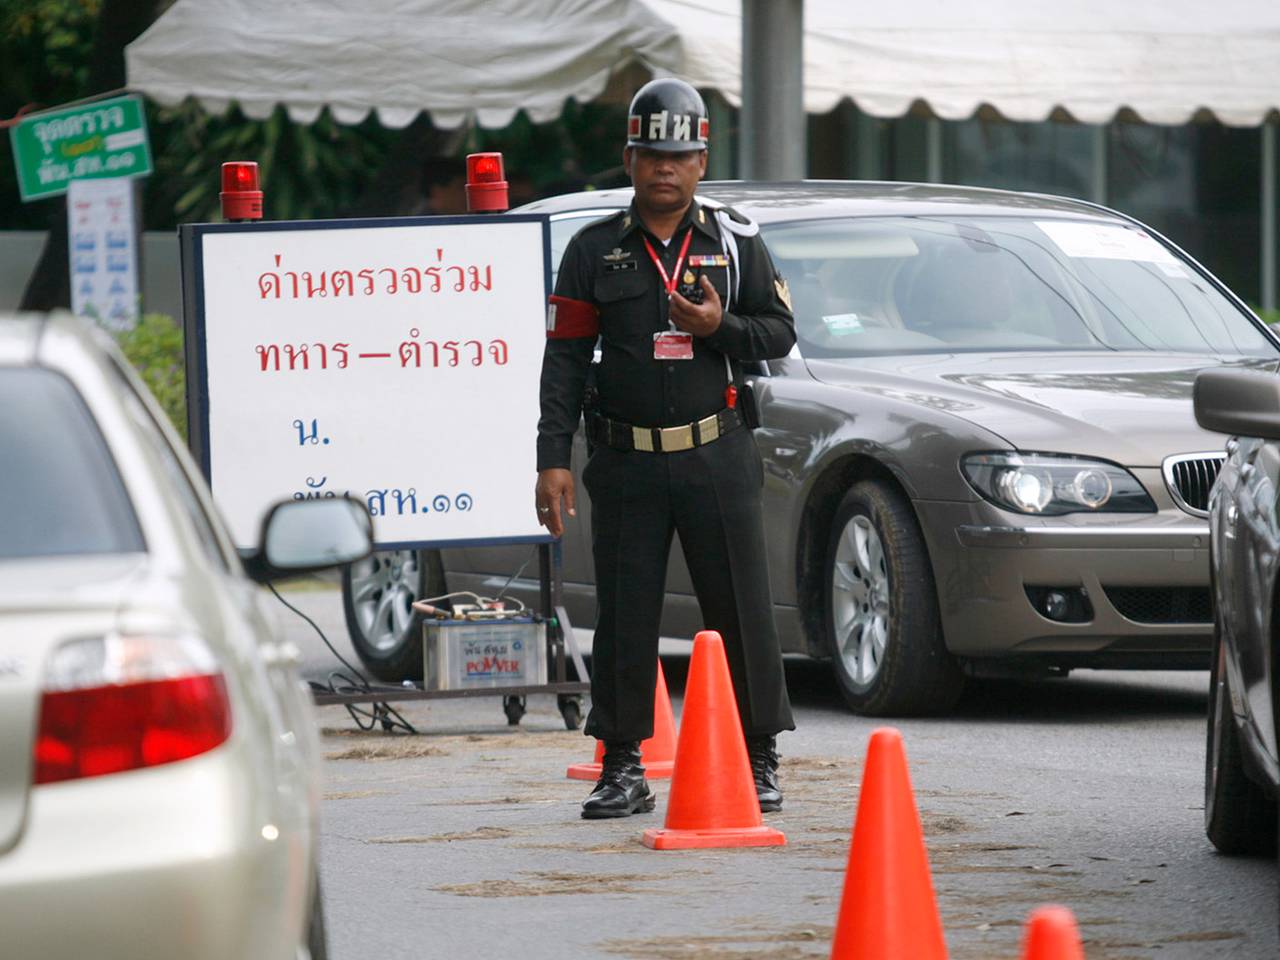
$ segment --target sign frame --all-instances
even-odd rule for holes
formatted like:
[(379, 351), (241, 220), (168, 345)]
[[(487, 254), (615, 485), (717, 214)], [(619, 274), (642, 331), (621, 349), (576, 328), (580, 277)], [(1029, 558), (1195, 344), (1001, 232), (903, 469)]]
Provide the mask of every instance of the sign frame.
[[(184, 348), (187, 374), (186, 383), (188, 446), (207, 482), (213, 486), (210, 422), (209, 367), (206, 342), (207, 324), (205, 305), (204, 244), (205, 237), (227, 234), (400, 228), (477, 223), (477, 215), (465, 216), (424, 216), (296, 221), (265, 221), (230, 223), (185, 224), (178, 227), (182, 285)], [(526, 544), (557, 545), (556, 539), (548, 533), (542, 534), (468, 538), (375, 541), (374, 549), (379, 551), (517, 545)], [(483, 219), (500, 222), (535, 223), (540, 225), (543, 260), (543, 303), (551, 292), (550, 216), (546, 214), (503, 214)]]

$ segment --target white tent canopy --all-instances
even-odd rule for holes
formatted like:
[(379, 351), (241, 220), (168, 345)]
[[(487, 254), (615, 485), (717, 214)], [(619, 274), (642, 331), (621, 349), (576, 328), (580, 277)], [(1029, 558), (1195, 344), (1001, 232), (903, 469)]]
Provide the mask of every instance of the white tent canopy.
[[(436, 125), (450, 128), (472, 119), (486, 127), (503, 127), (522, 109), (537, 123), (557, 118), (567, 98), (585, 101), (602, 95), (612, 74), (634, 63), (655, 74), (674, 74), (740, 102), (741, 0), (179, 0), (126, 51), (128, 86), (168, 105), (194, 96), (215, 112), (235, 102), (251, 117), (263, 117), (281, 103), (297, 122), (311, 122), (326, 106), (339, 122), (357, 123), (374, 110), (383, 124), (399, 128), (426, 110)], [(1106, 123), (1125, 110), (1148, 122), (1172, 125), (1210, 116), (1230, 125), (1259, 126), (1280, 106), (1280, 4), (1254, 0), (970, 0), (897, 0), (893, 3), (805, 0), (804, 77), (806, 112), (825, 113), (847, 98), (875, 117), (900, 116), (919, 100), (943, 119), (965, 119), (984, 106), (1011, 120), (1038, 121), (1062, 114), (1083, 122)]]

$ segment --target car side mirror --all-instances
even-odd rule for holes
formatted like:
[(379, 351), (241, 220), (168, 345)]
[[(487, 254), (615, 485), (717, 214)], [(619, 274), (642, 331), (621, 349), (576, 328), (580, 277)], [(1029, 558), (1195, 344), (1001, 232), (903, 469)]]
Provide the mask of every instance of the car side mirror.
[(1225, 434), (1268, 439), (1280, 439), (1280, 375), (1243, 370), (1219, 369), (1203, 371), (1196, 376), (1193, 392), (1195, 415), (1199, 425), (1205, 429)]
[(274, 505), (265, 517), (258, 549), (244, 560), (245, 571), (255, 582), (264, 583), (276, 579), (348, 564), (368, 556), (373, 548), (372, 520), (367, 509), (360, 501), (337, 497), (313, 500), (288, 500)]

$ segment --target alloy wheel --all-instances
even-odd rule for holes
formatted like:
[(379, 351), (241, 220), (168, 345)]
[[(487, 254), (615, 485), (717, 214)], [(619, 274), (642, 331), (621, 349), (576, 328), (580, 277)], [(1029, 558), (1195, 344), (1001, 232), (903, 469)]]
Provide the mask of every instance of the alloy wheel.
[(391, 652), (401, 643), (413, 619), (411, 604), (415, 600), (419, 582), (418, 555), (414, 550), (378, 552), (351, 567), (351, 602), (358, 624), (368, 646), (380, 652)]
[(853, 515), (840, 535), (832, 568), (832, 611), (837, 651), (848, 677), (861, 687), (872, 684), (884, 660), (890, 633), (890, 586), (883, 545), (879, 535), (868, 517)]

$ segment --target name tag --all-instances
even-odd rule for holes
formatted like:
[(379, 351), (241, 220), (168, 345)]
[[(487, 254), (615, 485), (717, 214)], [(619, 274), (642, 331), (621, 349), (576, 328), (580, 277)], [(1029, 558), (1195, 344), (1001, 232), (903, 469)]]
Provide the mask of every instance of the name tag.
[(693, 358), (693, 339), (692, 334), (682, 331), (664, 331), (653, 334), (654, 346), (654, 359), (661, 360), (687, 360)]
[(635, 272), (638, 268), (638, 264), (636, 260), (628, 260), (619, 262), (605, 262), (603, 269), (605, 273), (624, 272)]

